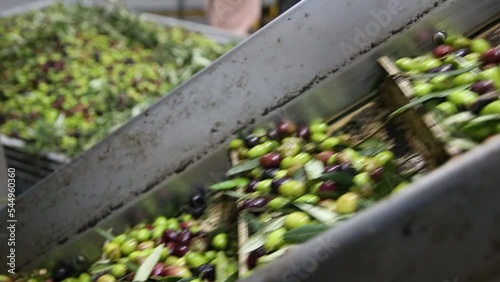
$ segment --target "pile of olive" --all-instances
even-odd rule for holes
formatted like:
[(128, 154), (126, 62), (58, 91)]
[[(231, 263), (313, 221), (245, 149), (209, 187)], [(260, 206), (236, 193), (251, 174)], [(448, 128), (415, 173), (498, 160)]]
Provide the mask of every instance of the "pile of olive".
[[(343, 134), (332, 136), (326, 122), (314, 121), (308, 126), (298, 126), (291, 120), (281, 120), (276, 127), (268, 130), (261, 128), (256, 129), (244, 138), (232, 140), (229, 145), (229, 150), (241, 160), (239, 165), (258, 160), (259, 166), (234, 176), (248, 180), (248, 185), (240, 189), (246, 194), (239, 203), (239, 212), (248, 212), (258, 216), (261, 222), (268, 222), (271, 213), (280, 213), (282, 208), (292, 203), (305, 203), (326, 208), (334, 213), (346, 215), (354, 213), (361, 208), (361, 201), (367, 199), (377, 200), (409, 184), (401, 178), (394, 178), (394, 154), (387, 149), (364, 156), (350, 146), (350, 136)], [(298, 211), (284, 212), (284, 222), (283, 227), (266, 234), (266, 241), (262, 247), (250, 253), (247, 263), (250, 270), (258, 264), (257, 261), (287, 245), (283, 237), (285, 232), (316, 222), (307, 212)], [(320, 162), (321, 171), (314, 172), (327, 177), (310, 179), (306, 175), (300, 175), (311, 162)], [(336, 175), (347, 178), (347, 182), (335, 177), (327, 178)], [(387, 178), (394, 182), (381, 185)]]
[[(410, 76), (413, 86), (413, 96), (418, 97), (424, 97), (435, 93), (457, 88), (449, 93), (445, 98), (440, 98), (441, 102), (428, 106), (446, 116), (451, 116), (461, 112), (469, 112), (475, 116), (491, 116), (500, 114), (500, 104), (498, 90), (500, 86), (500, 47), (492, 47), (486, 39), (477, 39), (471, 40), (463, 36), (451, 35), (444, 40), (443, 44), (436, 47), (431, 54), (427, 54), (413, 58), (404, 57), (396, 61), (396, 65)], [(454, 135), (458, 135), (480, 141), (492, 135), (500, 133), (500, 120), (493, 118), (479, 125), (473, 124), (467, 124), (461, 128), (460, 132), (453, 132)], [(422, 75), (426, 73), (435, 75), (428, 76)]]
[(0, 86), (0, 133), (26, 141), (26, 148), (36, 152), (56, 152), (72, 157), (89, 148), (119, 126), (200, 70), (229, 49), (230, 45), (221, 45), (202, 35), (178, 27), (168, 28), (141, 20), (132, 13), (119, 9), (58, 4), (42, 10), (0, 19)]
[[(169, 218), (162, 216), (158, 217), (150, 224), (142, 223), (104, 243), (102, 250), (102, 257), (101, 262), (106, 266), (101, 270), (97, 270), (92, 267), (87, 271), (74, 276), (74, 268), (64, 264), (59, 265), (49, 273), (45, 270), (39, 271), (37, 275), (32, 275), (28, 277), (22, 277), (19, 281), (36, 282), (55, 282), (59, 281), (70, 282), (89, 282), (93, 281), (102, 282), (133, 281), (135, 273), (132, 266), (139, 267), (153, 252), (156, 247), (162, 244), (166, 247), (162, 249), (159, 261), (155, 265), (149, 277), (154, 280), (160, 280), (166, 277), (187, 278), (197, 278), (189, 281), (214, 281), (216, 273), (216, 264), (218, 252), (228, 252), (231, 248), (228, 236), (224, 231), (210, 235), (202, 230), (200, 226), (202, 222), (190, 214), (183, 214), (178, 217)], [(195, 209), (199, 213), (203, 212), (206, 200), (200, 200), (200, 194), (196, 194), (190, 199), (189, 209)], [(236, 263), (231, 262), (226, 267), (231, 272), (237, 272)], [(6, 282), (11, 281), (8, 276), (0, 276), (0, 281)]]

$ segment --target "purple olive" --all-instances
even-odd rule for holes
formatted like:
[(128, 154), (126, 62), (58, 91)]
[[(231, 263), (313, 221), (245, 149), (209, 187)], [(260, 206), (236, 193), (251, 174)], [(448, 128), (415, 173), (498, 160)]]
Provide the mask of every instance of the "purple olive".
[(341, 171), (341, 166), (339, 165), (333, 165), (331, 166), (326, 166), (324, 169), (324, 173), (330, 173), (337, 172)]
[(470, 111), (474, 114), (479, 114), (482, 110), (485, 107), (492, 102), (498, 100), (498, 95), (494, 92), (490, 92), (480, 96), (469, 108)]
[(266, 250), (263, 248), (265, 247), (261, 247), (255, 250), (250, 253), (247, 259), (247, 265), (249, 269), (252, 269), (256, 267), (257, 265), (257, 260), (261, 257), (265, 255), (266, 255)]
[(277, 129), (270, 129), (269, 131), (268, 129), (267, 135), (270, 140), (272, 140), (279, 141), (280, 137), (279, 139), (279, 134)]
[(261, 166), (264, 168), (277, 168), (280, 166), (281, 160), (281, 155), (277, 153), (268, 153), (261, 157), (260, 162)]
[(370, 178), (376, 181), (381, 181), (383, 177), (385, 171), (383, 167), (378, 167), (380, 168), (377, 168), (371, 172), (370, 173)]
[(194, 208), (204, 207), (206, 205), (206, 201), (205, 196), (199, 193), (196, 193), (192, 195), (190, 201), (190, 206)]
[(340, 169), (341, 172), (343, 172), (353, 175), (357, 174), (356, 170), (348, 163), (343, 163), (345, 164), (341, 164)]
[(310, 134), (309, 127), (307, 126), (300, 126), (297, 131), (297, 133), (298, 137), (303, 138), (301, 139), (308, 140), (310, 138)]
[(246, 186), (245, 191), (247, 193), (252, 193), (256, 191), (256, 185), (260, 182), (256, 180), (253, 180)]
[(295, 123), (293, 121), (289, 120), (282, 120), (277, 124), (276, 128), (278, 132), (281, 137), (291, 136), (292, 135), (297, 132), (297, 127)]
[(247, 148), (252, 148), (259, 144), (260, 142), (259, 137), (258, 137), (254, 135), (248, 135), (244, 140), (245, 144)]
[(187, 245), (193, 237), (191, 232), (190, 231), (186, 229), (187, 230), (183, 230), (178, 233), (176, 243), (180, 245)]
[(190, 251), (188, 247), (183, 245), (177, 245), (173, 251), (172, 253), (173, 255), (178, 257), (182, 257)]
[(173, 242), (168, 242), (166, 243), (166, 247), (172, 252), (176, 249), (177, 245), (176, 243), (172, 241)]
[(474, 83), (471, 88), (472, 91), (477, 93), (480, 95), (482, 95), (489, 92), (495, 91), (495, 87), (492, 80), (483, 80)]
[(261, 208), (265, 207), (268, 202), (268, 201), (266, 198), (262, 197), (258, 197), (254, 198), (245, 200), (241, 206), (240, 205), (240, 210), (250, 209), (254, 209)]
[(446, 72), (454, 69), (454, 66), (451, 64), (443, 64), (443, 65), (427, 70), (428, 73), (437, 73)]
[(262, 174), (262, 177), (265, 179), (270, 179), (274, 178), (274, 177), (279, 170), (278, 168), (271, 168), (264, 170)]
[(178, 235), (176, 231), (172, 230), (165, 230), (162, 237), (164, 243), (172, 242), (176, 242), (177, 238)]
[(464, 57), (470, 53), (470, 50), (467, 48), (462, 48), (457, 50), (453, 53), (456, 55), (460, 57)]
[(157, 263), (153, 268), (152, 273), (151, 271), (151, 276), (155, 276), (162, 277), (166, 275), (166, 265), (163, 263)]
[(319, 190), (320, 193), (329, 193), (334, 192), (338, 190), (338, 185), (332, 180), (328, 180), (324, 182), (323, 182), (320, 187)]
[(202, 279), (205, 279), (211, 281), (215, 280), (215, 267), (212, 265), (208, 264), (204, 264), (195, 268), (193, 271), (196, 276)]

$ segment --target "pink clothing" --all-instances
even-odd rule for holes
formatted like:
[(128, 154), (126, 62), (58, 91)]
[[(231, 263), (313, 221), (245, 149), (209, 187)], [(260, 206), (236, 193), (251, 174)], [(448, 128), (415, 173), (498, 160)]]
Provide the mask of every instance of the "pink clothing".
[(255, 23), (259, 21), (262, 11), (262, 0), (208, 0), (207, 8), (208, 12), (209, 23), (213, 26), (231, 31), (239, 35), (246, 35)]

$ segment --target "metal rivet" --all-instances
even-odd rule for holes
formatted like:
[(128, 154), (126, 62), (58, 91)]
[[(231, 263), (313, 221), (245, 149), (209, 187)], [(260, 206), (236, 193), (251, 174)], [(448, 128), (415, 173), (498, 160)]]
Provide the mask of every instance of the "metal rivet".
[(443, 44), (445, 41), (447, 37), (447, 34), (443, 31), (439, 31), (434, 34), (433, 39), (434, 44), (439, 45)]

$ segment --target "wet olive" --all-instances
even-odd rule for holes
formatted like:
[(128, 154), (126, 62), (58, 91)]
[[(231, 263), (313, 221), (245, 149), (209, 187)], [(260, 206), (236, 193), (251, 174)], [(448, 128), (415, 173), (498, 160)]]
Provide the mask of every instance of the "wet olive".
[(379, 166), (383, 166), (390, 162), (394, 157), (394, 154), (390, 151), (382, 151), (373, 157), (373, 161)]
[(120, 245), (117, 245), (119, 244), (113, 242), (109, 242), (104, 245), (104, 252), (107, 258), (113, 260), (117, 259), (121, 257), (121, 254)]
[(269, 131), (268, 129), (267, 135), (270, 140), (274, 140), (278, 141), (280, 139), (278, 131), (275, 129), (270, 129)]
[(464, 57), (465, 60), (469, 62), (475, 63), (479, 60), (481, 55), (478, 53), (470, 53)]
[(283, 137), (290, 136), (296, 133), (297, 129), (297, 127), (295, 123), (293, 121), (289, 120), (282, 120), (277, 124), (276, 128), (280, 136)]
[(248, 135), (244, 140), (244, 142), (247, 148), (252, 148), (259, 144), (260, 144), (260, 142), (259, 137), (258, 137), (254, 135)]
[(477, 53), (482, 53), (487, 51), (490, 47), (490, 43), (486, 40), (482, 38), (478, 38), (480, 39), (475, 39), (471, 41), (470, 47), (471, 51)]
[(273, 179), (270, 183), (270, 192), (275, 193), (277, 193), (280, 186), (284, 183), (292, 179), (290, 178), (281, 178), (279, 179)]
[(268, 153), (268, 148), (262, 144), (259, 144), (255, 146), (248, 151), (248, 156), (250, 159), (254, 159), (262, 156)]
[(326, 165), (328, 161), (335, 153), (332, 151), (323, 151), (316, 155), (315, 158), (319, 160), (324, 164)]
[(343, 172), (353, 175), (356, 174), (356, 170), (348, 163), (344, 163), (340, 165), (340, 171)]
[(253, 181), (250, 181), (248, 185), (245, 188), (245, 192), (248, 193), (252, 193), (256, 191), (256, 187), (259, 182), (260, 181), (255, 180), (251, 180)]
[(426, 71), (430, 69), (438, 67), (441, 65), (441, 61), (439, 59), (433, 58), (427, 58), (420, 64), (419, 69), (422, 71)]
[(426, 95), (432, 92), (433, 87), (432, 84), (428, 83), (423, 83), (421, 84), (420, 84), (413, 86), (413, 95), (417, 97), (421, 97)]
[(479, 114), (486, 106), (495, 101), (498, 100), (498, 96), (495, 92), (491, 92), (481, 96), (471, 105), (469, 109), (472, 113), (477, 114)]
[(213, 250), (212, 250), (205, 252), (205, 254), (204, 255), (207, 260), (208, 261), (210, 262), (214, 260), (217, 256), (217, 252)]
[(180, 245), (185, 245), (189, 244), (189, 243), (192, 238), (193, 237), (191, 232), (188, 230), (181, 230), (177, 235), (176, 241), (175, 242)]
[(471, 89), (472, 91), (478, 93), (476, 94), (482, 95), (486, 93), (495, 91), (495, 87), (492, 80), (483, 80), (476, 82), (472, 85)]
[(353, 179), (354, 184), (358, 187), (362, 187), (370, 183), (371, 182), (371, 178), (368, 172), (364, 172), (357, 174)]
[(294, 166), (295, 165), (302, 165), (302, 166), (309, 162), (311, 158), (310, 154), (303, 152), (302, 152), (293, 157)]
[(370, 178), (376, 181), (381, 181), (383, 178), (385, 170), (384, 167), (379, 167), (369, 173)]
[(234, 150), (241, 148), (245, 145), (245, 141), (241, 139), (233, 139), (229, 144), (229, 149)]
[(266, 179), (270, 179), (275, 177), (276, 173), (280, 170), (277, 168), (268, 168), (270, 169), (265, 169), (262, 174), (262, 178)]
[(192, 277), (192, 273), (189, 270), (189, 269), (183, 266), (167, 266), (165, 270), (165, 276), (170, 276), (174, 277), (187, 278)]
[(460, 91), (455, 91), (449, 95), (448, 94), (447, 100), (458, 106), (469, 106), (473, 104), (478, 98), (478, 94), (469, 90), (462, 90)]
[(285, 217), (284, 226), (289, 230), (298, 228), (308, 224), (312, 221), (309, 215), (304, 212), (299, 211), (297, 212), (293, 212), (289, 214)]
[(287, 231), (286, 228), (282, 228), (275, 230), (267, 234), (266, 239), (266, 243), (265, 241), (264, 248), (268, 251), (274, 251), (280, 248), (284, 243), (284, 235)]
[(322, 122), (317, 122), (319, 123), (314, 123), (309, 126), (309, 131), (313, 134), (320, 133), (324, 133), (328, 130), (328, 126), (327, 124)]
[(279, 167), (281, 162), (281, 158), (280, 154), (276, 153), (270, 153), (266, 154), (260, 158), (260, 163), (262, 167), (267, 168), (277, 168)]
[(453, 83), (457, 86), (463, 85), (470, 84), (476, 81), (477, 77), (477, 75), (472, 72), (468, 72), (461, 74), (456, 77), (453, 79)]
[(206, 279), (210, 281), (214, 281), (215, 279), (215, 268), (213, 265), (207, 264), (204, 264), (197, 266), (193, 271), (194, 274), (202, 279)]
[(266, 198), (262, 197), (255, 197), (257, 198), (248, 199), (244, 201), (240, 207), (240, 210), (251, 209), (255, 209), (264, 207), (267, 203), (268, 201)]
[(168, 266), (173, 266), (178, 259), (179, 258), (172, 255), (170, 256), (168, 256), (165, 260), (165, 264)]
[(116, 278), (113, 276), (109, 274), (105, 274), (101, 276), (95, 281), (98, 282), (116, 282)]
[(283, 162), (287, 157), (292, 157), (300, 153), (301, 147), (300, 143), (298, 142), (285, 142), (278, 148), (278, 152), (279, 150), (281, 157), (283, 158)]
[(166, 276), (166, 268), (167, 268), (166, 264), (162, 263), (156, 263), (158, 264), (154, 265), (153, 270), (151, 272), (151, 276), (156, 276), (161, 277)]
[(183, 245), (177, 245), (173, 251), (172, 252), (173, 255), (178, 257), (182, 257), (188, 253), (190, 251), (188, 247)]
[(151, 249), (155, 247), (155, 242), (153, 241), (145, 241), (143, 242), (142, 242), (138, 245), (137, 250), (140, 250)]
[(418, 69), (418, 63), (410, 58), (405, 57), (397, 60), (395, 63), (397, 66), (399, 68), (405, 71), (409, 71)]
[(483, 108), (480, 113), (482, 115), (491, 115), (500, 114), (500, 100), (496, 100), (496, 101), (490, 103)]
[(227, 248), (228, 242), (228, 235), (225, 233), (220, 233), (213, 237), (212, 242), (212, 247), (217, 250), (224, 250)]
[(327, 139), (329, 137), (324, 133), (315, 133), (311, 135), (311, 139), (313, 142), (320, 143)]
[(443, 113), (447, 115), (452, 115), (458, 112), (458, 108), (453, 103), (446, 101), (437, 105), (435, 108)]
[(127, 266), (123, 264), (119, 263), (120, 264), (115, 264), (111, 269), (111, 273), (114, 277), (119, 278), (120, 278), (126, 275), (127, 273)]
[(354, 212), (358, 209), (359, 201), (359, 195), (356, 194), (351, 192), (349, 192), (339, 197), (339, 198), (336, 203), (336, 211), (341, 214), (349, 214)]
[(271, 183), (275, 180), (270, 179), (266, 179), (257, 183), (256, 188), (257, 191), (262, 194), (268, 194), (271, 190)]
[[(283, 178), (288, 176), (288, 172), (293, 170), (297, 167), (295, 166), (293, 167), (292, 167), (288, 170), (281, 170), (277, 171), (273, 178), (277, 179), (279, 178)], [(293, 174), (292, 175), (293, 177)]]
[(498, 48), (492, 48), (484, 52), (481, 56), (481, 60), (486, 64), (496, 64), (500, 63), (500, 48), (496, 47)]
[(200, 193), (196, 193), (192, 195), (190, 199), (190, 206), (194, 208), (204, 207), (206, 204), (206, 200), (204, 195)]
[[(79, 282), (91, 282), (92, 280), (92, 276), (91, 278), (90, 274), (86, 273), (81, 273), (78, 278)], [(9, 281), (5, 281), (3, 282), (7, 282)], [(0, 280), (1, 282), (1, 278)]]
[(294, 202), (299, 203), (317, 204), (320, 200), (321, 199), (317, 196), (313, 194), (305, 194), (294, 201)]
[(322, 142), (319, 147), (323, 151), (333, 150), (335, 147), (336, 146), (340, 144), (340, 139), (336, 137), (329, 137)]
[(122, 254), (124, 255), (128, 255), (134, 251), (137, 250), (138, 242), (136, 239), (129, 239), (122, 244), (120, 248)]
[(273, 199), (266, 205), (271, 209), (276, 210), (278, 210), (282, 208), (289, 203), (289, 200), (283, 197), (277, 197)]
[(449, 54), (453, 52), (453, 47), (449, 45), (443, 45), (445, 44), (438, 46), (433, 50), (433, 53), (436, 58), (441, 58), (448, 55)]
[(462, 48), (457, 50), (453, 53), (457, 56), (462, 57), (463, 57), (469, 54), (470, 53), (470, 49), (466, 48)]
[(328, 181), (324, 181), (319, 187), (318, 192), (319, 195), (325, 195), (336, 191), (340, 188), (339, 187), (335, 181), (331, 180), (326, 180)]
[(462, 36), (459, 36), (453, 41), (452, 46), (457, 49), (462, 48), (469, 47), (471, 43), (471, 40), (467, 38)]
[(289, 180), (280, 185), (278, 189), (280, 194), (281, 195), (285, 197), (295, 199), (301, 196), (303, 196), (306, 192), (306, 186), (302, 182), (295, 180)]
[(177, 235), (178, 235), (177, 231), (169, 229), (164, 231), (162, 239), (164, 240), (162, 241), (166, 243), (171, 242), (176, 242), (177, 240)]
[(330, 173), (337, 172), (341, 171), (341, 166), (339, 165), (327, 165), (329, 166), (325, 166), (324, 171), (324, 173)]
[(300, 126), (297, 131), (297, 136), (305, 140), (308, 140), (310, 137), (310, 131), (308, 127), (306, 126)]
[(249, 253), (247, 260), (247, 265), (249, 269), (252, 269), (256, 267), (257, 265), (257, 260), (261, 257), (265, 255), (266, 255), (267, 252), (266, 252), (265, 248), (261, 247)]
[(126, 241), (127, 237), (125, 234), (121, 234), (117, 236), (112, 240), (112, 242), (118, 244), (116, 245), (121, 245), (122, 243)]
[(438, 75), (434, 77), (430, 80), (430, 82), (434, 90), (445, 90), (451, 88), (453, 85), (451, 81), (447, 75)]
[(198, 267), (201, 265), (208, 263), (208, 262), (205, 256), (200, 253), (193, 251), (187, 254), (186, 255), (186, 261), (188, 265), (194, 268)]

